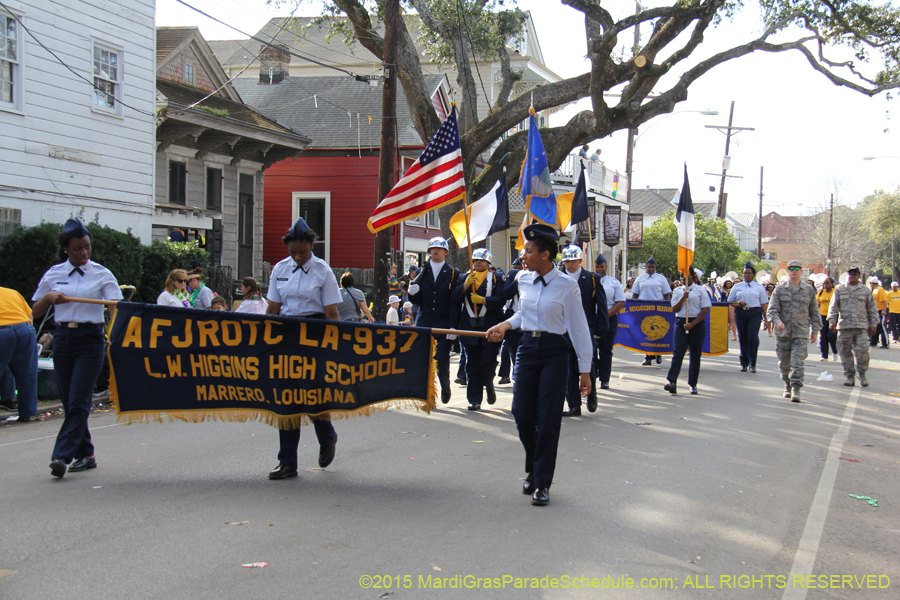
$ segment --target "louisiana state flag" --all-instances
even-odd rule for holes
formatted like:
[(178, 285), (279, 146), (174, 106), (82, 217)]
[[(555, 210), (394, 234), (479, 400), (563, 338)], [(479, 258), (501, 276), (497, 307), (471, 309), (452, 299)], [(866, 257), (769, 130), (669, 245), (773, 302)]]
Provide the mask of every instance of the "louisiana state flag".
[(688, 271), (694, 260), (695, 242), (695, 233), (694, 210), (689, 185), (687, 169), (685, 164), (684, 175), (684, 181), (674, 221), (678, 235), (678, 271), (685, 274), (685, 281), (689, 281)]

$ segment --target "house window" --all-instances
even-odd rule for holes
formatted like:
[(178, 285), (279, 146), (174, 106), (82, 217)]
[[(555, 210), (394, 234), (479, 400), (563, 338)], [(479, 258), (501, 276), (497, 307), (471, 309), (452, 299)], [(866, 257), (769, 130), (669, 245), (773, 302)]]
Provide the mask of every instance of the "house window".
[(313, 253), (328, 262), (330, 252), (330, 208), (331, 198), (329, 192), (292, 192), (293, 219), (299, 216), (304, 218), (307, 223), (317, 234), (318, 238), (313, 247)]
[(211, 168), (207, 168), (206, 175), (206, 203), (209, 210), (221, 211), (222, 203), (222, 169)]
[(121, 96), (121, 88), (120, 84), (121, 78), (120, 53), (95, 44), (93, 48), (93, 69), (94, 79), (93, 106), (106, 110), (119, 111), (118, 100)]
[(21, 81), (20, 72), (20, 45), (18, 31), (18, 24), (12, 16), (0, 13), (0, 105), (9, 108), (17, 108)]
[(186, 181), (187, 177), (186, 164), (178, 161), (169, 161), (169, 203), (181, 205), (186, 205)]
[(195, 84), (194, 83), (193, 70), (193, 65), (185, 64), (184, 69), (184, 83), (191, 85)]
[(438, 212), (438, 210), (433, 210), (427, 213), (427, 227), (432, 228), (439, 228), (440, 226)]

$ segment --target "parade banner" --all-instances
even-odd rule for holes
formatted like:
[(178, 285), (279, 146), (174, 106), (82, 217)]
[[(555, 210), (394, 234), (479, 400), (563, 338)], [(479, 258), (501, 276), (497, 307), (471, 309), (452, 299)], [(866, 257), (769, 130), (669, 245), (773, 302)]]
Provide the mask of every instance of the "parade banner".
[(620, 240), (621, 220), (621, 207), (604, 206), (603, 219), (603, 233), (604, 237), (603, 242), (608, 246), (612, 247), (618, 244)]
[(294, 429), (316, 417), (345, 418), (395, 407), (430, 411), (435, 405), (433, 339), (428, 329), (215, 311), (119, 302), (109, 338), (110, 392), (120, 423), (168, 419), (195, 422), (210, 420), (233, 421), (259, 420), (282, 429)]
[[(670, 302), (638, 301), (628, 300), (623, 310), (618, 313), (618, 332), (616, 338), (616, 345), (643, 354), (672, 354), (674, 350), (674, 338), (675, 316)], [(728, 303), (713, 303), (710, 311), (706, 318), (706, 338), (701, 351), (706, 355), (721, 355), (728, 352)]]
[(629, 213), (627, 221), (627, 249), (641, 249), (643, 245), (643, 214), (635, 213)]

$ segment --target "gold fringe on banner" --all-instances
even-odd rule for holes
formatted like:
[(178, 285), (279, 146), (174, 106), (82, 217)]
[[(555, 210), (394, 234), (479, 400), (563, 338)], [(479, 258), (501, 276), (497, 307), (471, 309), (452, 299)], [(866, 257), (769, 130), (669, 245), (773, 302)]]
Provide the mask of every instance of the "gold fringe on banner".
[[(123, 413), (119, 411), (118, 392), (114, 370), (110, 360), (110, 384), (109, 388), (110, 400), (117, 413), (117, 422), (121, 424), (180, 421), (194, 423), (209, 421), (233, 422), (259, 421), (283, 430), (296, 429), (303, 425), (308, 425), (315, 420), (335, 420), (346, 419), (358, 416), (367, 416), (392, 408), (418, 410), (429, 413), (436, 407), (435, 361), (429, 361), (427, 397), (426, 401), (401, 397), (384, 400), (350, 410), (335, 409), (315, 415), (300, 414), (294, 415), (279, 415), (267, 410), (236, 408), (227, 408), (203, 410), (195, 409), (164, 411), (136, 411)], [(431, 357), (435, 354), (436, 340), (431, 337)]]

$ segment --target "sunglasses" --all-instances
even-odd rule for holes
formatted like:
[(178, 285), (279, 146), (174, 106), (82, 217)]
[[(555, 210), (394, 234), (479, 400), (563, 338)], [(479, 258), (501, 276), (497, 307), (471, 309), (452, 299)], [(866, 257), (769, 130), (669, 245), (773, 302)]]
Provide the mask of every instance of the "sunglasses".
[(801, 271), (802, 269), (802, 267), (788, 267), (788, 271)]
[(186, 283), (187, 280), (185, 279), (181, 279), (177, 280), (174, 280), (178, 283)]

